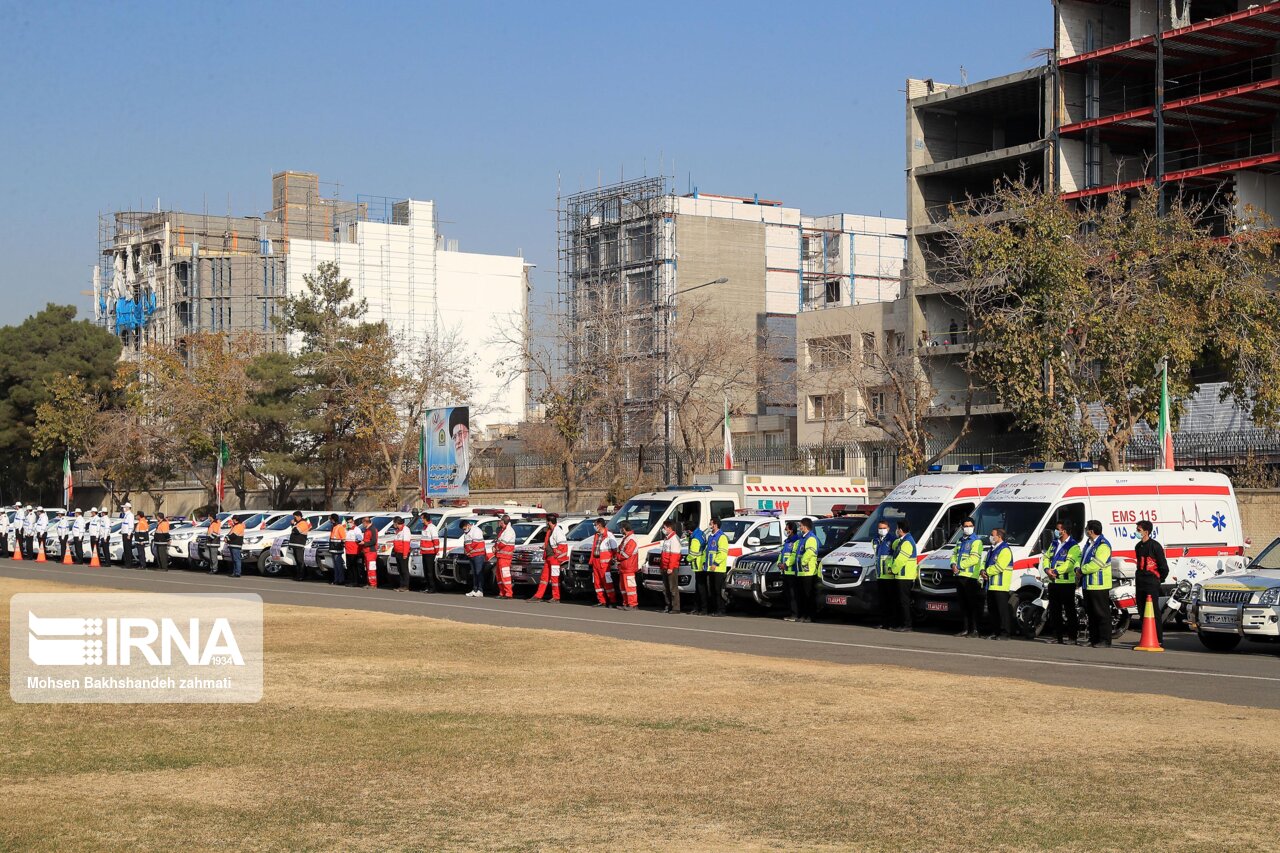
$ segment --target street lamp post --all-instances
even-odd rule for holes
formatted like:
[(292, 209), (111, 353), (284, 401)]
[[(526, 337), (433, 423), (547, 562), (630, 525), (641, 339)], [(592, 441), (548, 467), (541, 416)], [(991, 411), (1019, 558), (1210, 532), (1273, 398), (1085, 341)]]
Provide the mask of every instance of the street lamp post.
[(669, 354), (671, 339), (671, 322), (674, 309), (676, 296), (706, 287), (728, 283), (728, 277), (722, 277), (686, 289), (675, 291), (665, 298), (663, 304), (666, 310), (666, 320), (664, 324), (663, 360), (664, 406), (664, 451), (663, 474), (665, 483), (671, 484), (671, 406), (669, 394), (665, 393), (665, 389), (670, 387), (672, 381), (670, 373)]

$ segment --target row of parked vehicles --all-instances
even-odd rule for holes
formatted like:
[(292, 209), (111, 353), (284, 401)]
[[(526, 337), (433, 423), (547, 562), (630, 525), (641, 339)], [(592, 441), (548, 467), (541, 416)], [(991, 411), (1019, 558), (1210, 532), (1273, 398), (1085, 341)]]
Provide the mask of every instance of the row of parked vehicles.
[[(1230, 481), (1224, 475), (1189, 471), (1098, 473), (1084, 463), (1057, 466), (1034, 465), (1022, 473), (987, 473), (979, 465), (940, 469), (903, 481), (877, 505), (869, 505), (865, 479), (835, 477), (765, 477), (726, 471), (690, 485), (634, 496), (606, 521), (609, 529), (621, 539), (620, 523), (628, 521), (640, 544), (640, 592), (651, 601), (661, 599), (662, 581), (658, 565), (663, 523), (674, 519), (686, 533), (716, 517), (729, 537), (728, 568), (724, 594), (732, 607), (775, 610), (786, 606), (779, 556), (787, 521), (814, 517), (821, 568), (816, 604), (819, 612), (861, 617), (880, 613), (872, 537), (878, 522), (906, 519), (919, 545), (920, 570), (912, 601), (920, 619), (959, 619), (956, 585), (949, 564), (962, 520), (973, 516), (980, 535), (1002, 527), (1013, 550), (1019, 629), (1034, 636), (1047, 622), (1047, 585), (1039, 563), (1060, 520), (1079, 535), (1088, 520), (1099, 519), (1113, 548), (1112, 628), (1118, 638), (1141, 614), (1132, 583), (1137, 520), (1151, 520), (1170, 564), (1157, 608), (1163, 620), (1185, 624), (1211, 650), (1228, 651), (1242, 640), (1280, 641), (1280, 539), (1246, 566), (1240, 516)], [(470, 589), (470, 568), (461, 547), (463, 520), (476, 524), (484, 536), (491, 568), (500, 515), (512, 516), (517, 542), (512, 568), (516, 586), (536, 586), (543, 570), (546, 511), (539, 507), (508, 505), (433, 508), (411, 521), (411, 586), (421, 582), (423, 567), (416, 553), (425, 517), (438, 525), (445, 553), (435, 564), (437, 589)], [(290, 509), (223, 513), (246, 524), (242, 565), (266, 576), (294, 574), (293, 553), (288, 546)], [(589, 561), (595, 515), (566, 514), (559, 517), (570, 546), (570, 561), (561, 570), (561, 591), (567, 596), (595, 597)], [(231, 559), (224, 537), (211, 542), (206, 523), (173, 526), (169, 562), (204, 567), (211, 550), (221, 562)], [(331, 522), (327, 510), (303, 513), (313, 523), (302, 557), (311, 577), (328, 579), (327, 543)], [(372, 516), (379, 538), (379, 583), (398, 583), (389, 533), (395, 519), (412, 514), (389, 512)], [(678, 573), (681, 591), (692, 594), (696, 588), (686, 549)], [(112, 530), (112, 558), (121, 555), (118, 522)]]

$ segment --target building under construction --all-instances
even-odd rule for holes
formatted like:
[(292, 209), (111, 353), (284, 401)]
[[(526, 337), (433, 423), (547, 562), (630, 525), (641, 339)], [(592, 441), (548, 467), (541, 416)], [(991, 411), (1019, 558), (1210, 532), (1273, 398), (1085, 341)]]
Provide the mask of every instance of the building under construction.
[[(814, 217), (767, 199), (701, 193), (673, 194), (665, 177), (639, 179), (572, 195), (560, 201), (560, 297), (571, 333), (566, 355), (571, 369), (592, 359), (594, 348), (607, 345), (609, 334), (618, 338), (609, 355), (621, 357), (625, 379), (619, 396), (624, 413), (622, 444), (634, 446), (669, 440), (671, 414), (658, 406), (666, 358), (676, 345), (677, 316), (697, 305), (714, 305), (704, 333), (734, 336), (768, 348), (787, 374), (794, 370), (796, 317), (801, 310), (896, 298), (900, 290), (904, 232), (903, 221), (848, 214)], [(733, 430), (742, 444), (779, 445), (795, 443), (795, 383), (761, 376), (757, 392), (731, 400)]]
[(269, 337), (271, 347), (282, 343), (271, 321), (286, 290), (286, 260), (291, 238), (327, 241), (337, 239), (344, 224), (367, 218), (367, 205), (321, 197), (318, 175), (286, 171), (273, 176), (273, 209), (261, 217), (238, 217), (168, 211), (156, 212), (122, 211), (101, 216), (99, 224), (99, 263), (93, 268), (94, 317), (123, 339), (127, 351), (149, 343), (176, 345), (187, 335), (203, 332), (259, 332)]

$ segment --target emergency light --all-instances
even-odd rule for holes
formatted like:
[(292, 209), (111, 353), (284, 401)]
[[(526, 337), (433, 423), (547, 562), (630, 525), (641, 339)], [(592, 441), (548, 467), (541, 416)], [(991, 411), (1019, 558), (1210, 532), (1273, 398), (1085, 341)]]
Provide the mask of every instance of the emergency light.
[(1081, 471), (1089, 471), (1093, 470), (1093, 465), (1092, 461), (1082, 460), (1065, 463), (1064, 470)]

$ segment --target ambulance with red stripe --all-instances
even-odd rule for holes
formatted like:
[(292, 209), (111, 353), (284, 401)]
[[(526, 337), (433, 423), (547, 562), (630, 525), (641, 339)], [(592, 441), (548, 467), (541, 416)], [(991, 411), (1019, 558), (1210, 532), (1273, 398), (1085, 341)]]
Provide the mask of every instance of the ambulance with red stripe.
[[(1014, 557), (1013, 585), (1025, 603), (1043, 606), (1045, 581), (1040, 571), (1040, 557), (1051, 544), (1053, 527), (1061, 520), (1079, 541), (1088, 520), (1098, 520), (1112, 548), (1113, 583), (1118, 586), (1131, 581), (1136, 570), (1134, 547), (1139, 538), (1135, 523), (1145, 519), (1154, 525), (1153, 535), (1164, 547), (1170, 571), (1163, 585), (1166, 597), (1183, 579), (1192, 582), (1242, 568), (1245, 561), (1241, 520), (1232, 485), (1225, 475), (1192, 471), (1113, 472), (1093, 471), (1086, 461), (1051, 470), (1041, 462), (1026, 473), (1011, 475), (993, 489), (973, 512), (977, 532), (985, 541), (992, 528), (1003, 528)], [(955, 582), (950, 570), (951, 546), (947, 546), (922, 562), (919, 577), (920, 602), (925, 613), (955, 613)], [(1126, 601), (1123, 606), (1136, 615), (1136, 602)]]
[(896, 535), (897, 522), (905, 517), (919, 546), (917, 559), (922, 560), (949, 541), (963, 519), (972, 514), (977, 504), (1007, 478), (1008, 474), (988, 474), (982, 465), (932, 466), (929, 473), (909, 478), (894, 488), (863, 523), (848, 542), (828, 554), (822, 562), (817, 604), (821, 610), (862, 615), (877, 614), (879, 610), (877, 583), (878, 569), (874, 564), (876, 528), (881, 521), (888, 522), (891, 537)]

